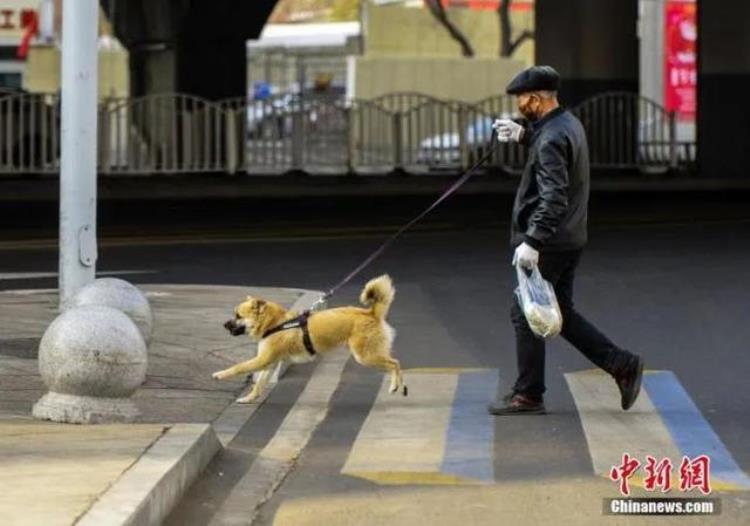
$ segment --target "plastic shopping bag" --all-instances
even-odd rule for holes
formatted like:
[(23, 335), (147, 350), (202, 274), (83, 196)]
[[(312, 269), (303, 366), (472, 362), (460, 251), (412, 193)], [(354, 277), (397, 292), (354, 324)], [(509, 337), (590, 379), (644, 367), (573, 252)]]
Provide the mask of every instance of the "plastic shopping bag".
[(562, 328), (562, 315), (552, 285), (544, 279), (536, 266), (529, 270), (517, 265), (516, 270), (518, 281), (518, 286), (515, 291), (518, 302), (531, 329), (535, 334), (543, 338), (550, 338), (559, 334)]

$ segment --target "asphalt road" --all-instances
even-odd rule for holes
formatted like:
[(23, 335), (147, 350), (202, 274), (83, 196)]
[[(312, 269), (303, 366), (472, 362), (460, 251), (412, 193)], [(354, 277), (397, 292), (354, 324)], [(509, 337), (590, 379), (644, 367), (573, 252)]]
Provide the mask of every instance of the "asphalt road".
[[(577, 307), (617, 343), (644, 356), (648, 370), (671, 371), (741, 471), (750, 474), (750, 390), (747, 385), (750, 302), (750, 213), (743, 202), (729, 201), (704, 208), (677, 207), (673, 214), (645, 204), (620, 218), (602, 208), (592, 215), (589, 244), (576, 279)], [(480, 220), (470, 214), (436, 218), (430, 230), (407, 235), (332, 301), (333, 306), (354, 303), (364, 280), (387, 271), (399, 290), (389, 318), (398, 333), (394, 350), (405, 368), (459, 368), (497, 371), (499, 392), (504, 393), (515, 377), (515, 355), (509, 311), (514, 280), (502, 211), (495, 222)], [(295, 226), (268, 238), (237, 230), (235, 222), (212, 221), (211, 234), (170, 233), (154, 236), (143, 230), (101, 245), (99, 270), (144, 272), (126, 277), (136, 283), (191, 283), (301, 287), (320, 290), (331, 286), (375, 248), (385, 232), (343, 231), (335, 225), (327, 230)], [(496, 484), (560, 483), (592, 477), (592, 437), (566, 374), (589, 369), (593, 366), (562, 340), (553, 340), (547, 348), (547, 417), (497, 420), (492, 430), (491, 471)], [(352, 510), (360, 504), (357, 499), (372, 492), (382, 499), (401, 498), (412, 486), (387, 487), (341, 473), (351, 459), (353, 446), (377, 403), (382, 374), (348, 363), (327, 416), (278, 492), (260, 511), (259, 523), (301, 523), (293, 505), (302, 498), (326, 517), (326, 500), (351, 497)], [(240, 457), (219, 459), (173, 514), (171, 524), (206, 524), (231, 489), (231, 483), (217, 483), (217, 473), (234, 465), (234, 478), (252, 459), (299, 394), (311, 367), (295, 370), (254, 417), (240, 439), (247, 445)], [(13, 273), (56, 271), (57, 257), (54, 246), (24, 247), (10, 243), (0, 248), (0, 289), (56, 286), (54, 277), (15, 280)], [(578, 511), (600, 518), (601, 500), (592, 498), (591, 509)], [(618, 496), (613, 482), (605, 481), (610, 497)], [(361, 209), (370, 220), (378, 211), (377, 207)], [(432, 497), (419, 494), (427, 507)], [(460, 494), (467, 507), (472, 497)], [(400, 506), (394, 500), (388, 514)]]

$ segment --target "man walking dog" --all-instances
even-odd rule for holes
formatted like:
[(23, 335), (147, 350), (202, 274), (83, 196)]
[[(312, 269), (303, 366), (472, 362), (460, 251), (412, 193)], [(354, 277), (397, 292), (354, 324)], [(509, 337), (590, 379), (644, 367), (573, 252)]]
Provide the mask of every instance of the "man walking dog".
[[(512, 263), (527, 268), (537, 265), (543, 277), (553, 285), (562, 314), (563, 322), (561, 335), (596, 365), (613, 376), (621, 395), (621, 408), (626, 411), (634, 404), (640, 390), (643, 361), (638, 355), (619, 348), (575, 310), (573, 303), (573, 285), (575, 273), (587, 238), (587, 217), (589, 193), (589, 163), (587, 142), (584, 129), (576, 117), (559, 106), (557, 96), (560, 80), (558, 73), (550, 66), (535, 66), (522, 72), (509, 83), (506, 92), (517, 96), (518, 109), (531, 124), (526, 128), (511, 120), (496, 120), (494, 124), (500, 142), (520, 142), (528, 147), (527, 160), (516, 195), (512, 217), (511, 242), (515, 250)], [(531, 331), (518, 303), (514, 300), (511, 311), (511, 318), (515, 330), (518, 376), (512, 391), (501, 400), (491, 404), (488, 409), (493, 415), (545, 414), (543, 398), (545, 390), (545, 342)]]

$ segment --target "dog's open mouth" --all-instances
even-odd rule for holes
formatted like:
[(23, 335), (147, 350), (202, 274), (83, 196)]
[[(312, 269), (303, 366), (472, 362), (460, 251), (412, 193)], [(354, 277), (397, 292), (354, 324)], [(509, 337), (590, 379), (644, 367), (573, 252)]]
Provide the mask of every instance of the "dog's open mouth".
[(245, 334), (247, 328), (243, 325), (239, 325), (235, 323), (235, 320), (229, 320), (224, 324), (224, 328), (228, 330), (232, 336), (237, 336)]

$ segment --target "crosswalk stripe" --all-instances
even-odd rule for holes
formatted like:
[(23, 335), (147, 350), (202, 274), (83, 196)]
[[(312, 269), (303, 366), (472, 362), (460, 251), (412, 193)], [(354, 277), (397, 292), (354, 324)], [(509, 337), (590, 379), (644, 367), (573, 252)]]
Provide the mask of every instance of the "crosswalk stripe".
[(673, 459), (679, 458), (680, 452), (672, 439), (668, 430), (654, 406), (647, 392), (642, 391), (633, 407), (627, 412), (621, 411), (619, 392), (612, 378), (599, 370), (588, 370), (572, 373), (566, 373), (565, 377), (576, 404), (588, 445), (594, 471), (597, 475), (608, 476), (612, 466), (621, 464), (623, 453), (627, 453), (643, 462), (647, 454), (660, 459), (666, 457)]
[(480, 484), (494, 481), (492, 450), (494, 439), (494, 425), (491, 418), (486, 412), (486, 403), (493, 397), (497, 383), (497, 372), (493, 370), (449, 369), (407, 371), (410, 396), (406, 398), (387, 393), (388, 379), (384, 379), (377, 397), (351, 449), (341, 473), (383, 484), (413, 484), (446, 485)]
[(448, 427), (445, 454), (441, 468), (441, 472), (486, 482), (494, 482), (493, 452), (494, 436), (494, 418), (486, 411), (486, 405), (494, 396), (497, 390), (498, 373), (495, 369), (476, 372), (465, 372), (459, 376), (450, 423)]
[[(564, 374), (578, 410), (588, 446), (594, 471), (597, 475), (608, 477), (613, 466), (621, 465), (624, 452), (645, 464), (647, 454), (659, 460), (668, 457), (674, 466), (679, 466), (683, 456), (694, 457), (701, 454), (716, 455), (719, 462), (712, 470), (713, 488), (719, 490), (730, 490), (741, 489), (747, 477), (737, 466), (731, 456), (673, 374), (668, 371), (648, 371), (644, 373), (643, 388), (636, 403), (628, 412), (620, 410), (619, 392), (610, 376), (596, 369)], [(631, 479), (631, 485), (643, 486), (643, 477), (636, 476)]]
[(445, 445), (445, 432), (450, 421), (451, 407), (457, 384), (457, 374), (415, 374), (407, 376), (409, 387), (409, 397), (396, 396), (388, 393), (389, 378), (384, 379), (374, 404), (355, 441), (342, 471), (346, 474), (385, 484), (410, 482), (417, 483), (423, 478), (425, 483), (438, 483), (439, 476)]
[(711, 466), (710, 473), (715, 486), (719, 484), (725, 489), (750, 489), (750, 478), (737, 464), (732, 456), (673, 373), (669, 371), (659, 371), (644, 377), (644, 385), (682, 454), (692, 459), (704, 453), (710, 457)]
[(243, 525), (252, 523), (260, 506), (266, 502), (283, 481), (308, 443), (317, 427), (325, 418), (328, 413), (330, 401), (339, 384), (344, 368), (349, 357), (348, 353), (338, 352), (322, 356), (303, 391), (271, 439), (259, 453), (248, 470), (237, 483), (212, 519), (210, 524), (216, 526)]

